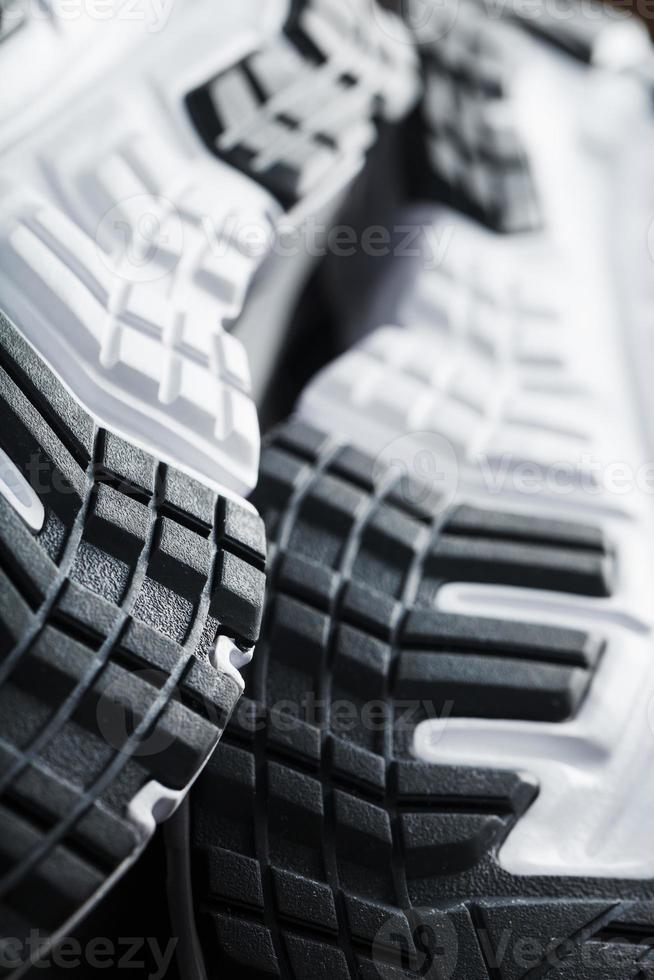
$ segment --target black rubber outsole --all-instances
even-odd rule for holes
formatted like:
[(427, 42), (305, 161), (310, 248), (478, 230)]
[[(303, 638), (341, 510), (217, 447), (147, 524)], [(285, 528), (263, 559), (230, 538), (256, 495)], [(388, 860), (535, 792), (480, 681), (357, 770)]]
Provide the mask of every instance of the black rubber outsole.
[[(526, 774), (423, 764), (410, 755), (412, 736), (425, 702), (440, 712), (490, 714), (511, 710), (514, 717), (547, 719), (553, 724), (578, 710), (603, 649), (600, 639), (575, 630), (456, 617), (435, 612), (434, 594), (452, 576), (509, 585), (519, 573), (523, 586), (595, 595), (610, 593), (611, 551), (596, 528), (453, 508), (438, 517), (408, 502), (392, 473), (372, 483), (371, 460), (296, 422), (274, 434), (263, 454), (260, 486), (254, 498), (267, 526), (272, 558), (262, 639), (246, 675), (246, 694), (191, 798), (191, 848), (197, 924), (208, 979), (238, 977), (328, 980), (432, 977), (441, 980), (533, 980), (545, 976), (564, 980), (635, 980), (654, 976), (650, 936), (654, 935), (653, 883), (512, 876), (500, 867), (496, 851), (538, 794), (536, 783)], [(486, 559), (473, 558), (465, 546), (467, 534), (487, 543)]]
[[(423, 153), (422, 170), (412, 159), (412, 183), (426, 198), (444, 203), (472, 217), (499, 233), (510, 234), (538, 230), (544, 222), (529, 155), (511, 110), (511, 52), (520, 31), (514, 26), (485, 15), (481, 6), (451, 4), (452, 25), (433, 41), (419, 45), (426, 90), (415, 121), (423, 146), (419, 142), (411, 148), (419, 157)], [(497, 122), (499, 108), (505, 110)]]
[[(264, 593), (265, 537), (262, 523), (252, 510), (220, 495), (95, 424), (5, 318), (0, 315), (0, 446), (34, 490), (45, 511), (41, 530), (34, 532), (5, 497), (0, 499), (0, 975), (12, 974), (23, 962), (30, 932), (35, 931), (44, 944), (84, 911), (139, 853), (155, 824), (197, 775), (216, 744), (241, 693), (237, 674), (213, 656), (220, 637), (233, 649), (247, 651), (258, 638)], [(148, 786), (154, 786), (153, 797), (136, 802)]]
[[(331, 181), (339, 167), (352, 168), (354, 146), (363, 156), (374, 142), (377, 124), (389, 116), (387, 101), (389, 80), (394, 79), (393, 98), (402, 90), (410, 91), (417, 76), (407, 31), (406, 44), (397, 44), (384, 19), (389, 16), (375, 1), (339, 5), (327, 0), (293, 0), (282, 34), (260, 50), (249, 53), (240, 61), (187, 95), (186, 106), (199, 135), (210, 151), (266, 188), (285, 209), (291, 209), (312, 192), (319, 191), (322, 183)], [(272, 159), (260, 162), (271, 146), (276, 150)], [(404, 30), (398, 18), (393, 27), (395, 33)], [(408, 94), (404, 111), (409, 110), (412, 99)]]

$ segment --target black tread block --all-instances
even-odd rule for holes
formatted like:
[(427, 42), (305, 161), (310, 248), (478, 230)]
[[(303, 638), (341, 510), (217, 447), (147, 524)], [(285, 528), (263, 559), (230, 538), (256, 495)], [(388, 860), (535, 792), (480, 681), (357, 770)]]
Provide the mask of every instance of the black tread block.
[(495, 538), (531, 543), (540, 542), (550, 546), (564, 546), (577, 547), (603, 554), (605, 550), (605, 544), (601, 530), (594, 526), (542, 518), (532, 515), (517, 514), (509, 515), (493, 513), (474, 506), (464, 505), (455, 508), (447, 521), (447, 533), (452, 534), (476, 535), (485, 538)]
[[(187, 110), (208, 150), (261, 184), (288, 209), (317, 188), (358, 147), (365, 153), (374, 137), (365, 131), (382, 117), (385, 98), (381, 79), (391, 71), (398, 77), (412, 76), (414, 66), (395, 64), (387, 51), (377, 49), (377, 20), (374, 9), (362, 11), (360, 4), (335, 4), (327, 0), (304, 0), (291, 4), (292, 12), (281, 34), (186, 95)], [(342, 38), (337, 55), (326, 40), (325, 21)], [(277, 153), (262, 165), (261, 151), (275, 146)], [(297, 89), (305, 91), (304, 99), (297, 98)], [(372, 58), (377, 65), (377, 71), (370, 71)]]
[[(443, 518), (418, 518), (390, 502), (392, 484), (378, 494), (348, 482), (335, 471), (342, 468), (343, 450), (319, 435), (295, 427), (276, 436), (262, 458), (265, 471), (269, 454), (276, 466), (282, 452), (295, 462), (294, 477), (281, 491), (279, 482), (270, 492), (275, 520), (267, 525), (275, 546), (277, 600), (271, 605), (268, 632), (277, 660), (290, 671), (268, 694), (321, 685), (321, 673), (329, 661), (334, 690), (358, 699), (383, 698), (387, 688), (399, 699), (430, 700), (440, 709), (451, 701), (453, 714), (560, 721), (574, 714), (583, 698), (602, 651), (602, 639), (579, 630), (444, 614), (434, 610), (438, 589), (449, 581), (483, 582), (587, 595), (609, 595), (614, 560), (609, 546), (598, 528), (492, 512), (457, 504)], [(254, 494), (266, 521), (269, 515), (265, 485)], [(340, 623), (329, 625), (337, 602)]]
[(264, 925), (255, 921), (235, 918), (227, 914), (211, 913), (211, 921), (216, 939), (228, 956), (233, 952), (240, 963), (244, 975), (256, 977), (280, 977), (278, 964), (271, 933)]
[(428, 560), (428, 567), (438, 576), (447, 576), (450, 580), (498, 583), (526, 588), (537, 588), (600, 597), (608, 596), (611, 590), (610, 575), (612, 564), (605, 554), (530, 543), (518, 543), (511, 541), (500, 541), (474, 536), (464, 538), (444, 533), (434, 545)]
[(447, 875), (473, 867), (477, 864), (495, 843), (500, 843), (505, 834), (505, 825), (502, 817), (482, 814), (403, 813), (401, 819), (401, 830), (404, 848), (406, 875), (411, 878), (428, 878), (437, 875)]
[(543, 224), (542, 209), (526, 141), (521, 130), (513, 102), (512, 56), (518, 31), (478, 4), (462, 5), (456, 10), (457, 16), (443, 37), (440, 30), (431, 33), (427, 22), (416, 25), (419, 40), (422, 26), (425, 30), (421, 51), (425, 89), (420, 110), (416, 115), (414, 157), (421, 161), (419, 168), (412, 160), (414, 184), (419, 195), (446, 203), (501, 233), (515, 233), (537, 230)]
[(259, 910), (263, 910), (263, 886), (260, 866), (254, 858), (217, 847), (207, 847), (203, 855), (208, 871), (207, 885), (210, 892), (225, 901), (231, 901)]
[(398, 698), (420, 701), (421, 696), (443, 711), (450, 704), (453, 715), (464, 717), (515, 718), (537, 721), (560, 721), (571, 716), (588, 686), (588, 675), (582, 670), (547, 664), (524, 663), (518, 659), (500, 658), (494, 661), (466, 653), (430, 652), (404, 652), (400, 655), (394, 692)]
[(329, 886), (323, 883), (310, 881), (300, 875), (273, 866), (272, 873), (276, 902), (282, 916), (287, 919), (294, 920), (300, 923), (305, 921), (317, 928), (336, 932), (339, 927), (333, 894)]
[(510, 655), (519, 654), (520, 658), (591, 668), (596, 665), (602, 650), (602, 641), (597, 637), (575, 629), (497, 620), (448, 614), (429, 609), (413, 609), (407, 617), (402, 630), (402, 640), (412, 647), (427, 648), (433, 647), (434, 637), (450, 648), (473, 649), (482, 652)]
[(208, 656), (222, 634), (246, 649), (257, 640), (262, 607), (265, 552), (263, 525), (256, 515), (95, 425), (8, 321), (0, 315), (0, 445), (35, 491), (46, 513), (42, 529), (34, 533), (2, 495), (0, 503), (0, 932), (18, 939), (37, 929), (42, 940), (67, 923), (147, 840), (147, 832), (128, 811), (135, 794), (154, 779), (172, 790), (184, 790), (214, 748), (239, 697), (239, 687), (230, 674), (214, 668)]
[[(575, 629), (453, 615), (437, 611), (434, 600), (447, 575), (430, 567), (430, 554), (440, 537), (527, 546), (537, 565), (551, 549), (564, 553), (573, 568), (580, 558), (612, 564), (611, 548), (597, 529), (482, 511), (458, 504), (443, 516), (411, 512), (390, 480), (368, 481), (369, 462), (314, 431), (293, 423), (272, 435), (262, 457), (263, 480), (254, 497), (267, 525), (273, 557), (262, 638), (246, 675), (249, 699), (236, 714), (192, 797), (192, 853), (199, 930), (210, 975), (297, 978), (328, 977), (457, 980), (514, 980), (501, 953), (513, 960), (530, 937), (547, 952), (552, 941), (565, 953), (562, 966), (550, 967), (552, 976), (642, 980), (630, 971), (635, 959), (622, 935), (642, 936), (646, 923), (654, 931), (651, 883), (513, 878), (496, 861), (497, 850), (539, 792), (530, 774), (428, 765), (411, 757), (412, 736), (425, 711), (557, 721), (577, 711), (602, 654), (604, 639)], [(503, 585), (513, 580), (511, 555), (493, 579)], [(561, 586), (585, 595), (588, 577)], [(551, 974), (536, 963), (537, 972), (515, 974), (527, 980)], [(557, 588), (553, 571), (547, 587)]]

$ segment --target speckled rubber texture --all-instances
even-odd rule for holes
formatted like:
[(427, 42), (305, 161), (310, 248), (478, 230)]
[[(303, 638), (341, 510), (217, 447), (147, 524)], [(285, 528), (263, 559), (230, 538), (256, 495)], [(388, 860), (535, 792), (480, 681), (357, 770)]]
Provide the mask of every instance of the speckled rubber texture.
[(159, 821), (171, 813), (212, 752), (242, 691), (238, 670), (259, 635), (264, 585), (265, 541), (262, 523), (251, 508), (220, 496), (180, 472), (161, 463), (93, 422), (5, 317), (0, 315), (0, 448), (26, 482), (15, 490), (39, 498), (42, 521), (28, 525), (5, 492), (0, 494), (0, 908), (3, 977), (33, 929), (44, 944), (85, 911), (138, 854)]
[(264, 451), (260, 486), (255, 496), (271, 541), (270, 587), (262, 639), (246, 679), (248, 693), (193, 793), (191, 838), (197, 919), (208, 977), (303, 978), (506, 980), (547, 977), (558, 980), (640, 980), (654, 975), (650, 954), (654, 917), (651, 883), (508, 875), (499, 865), (497, 851), (538, 796), (538, 784), (528, 773), (428, 764), (412, 755), (413, 735), (426, 710), (439, 718), (512, 712), (513, 717), (549, 716), (551, 727), (578, 711), (604, 652), (600, 625), (593, 634), (568, 628), (439, 613), (434, 599), (450, 578), (506, 583), (520, 574), (524, 588), (557, 590), (610, 592), (609, 544), (594, 526), (470, 511), (462, 501), (439, 515), (417, 505), (395, 472), (375, 470), (373, 460), (298, 422), (276, 431)]

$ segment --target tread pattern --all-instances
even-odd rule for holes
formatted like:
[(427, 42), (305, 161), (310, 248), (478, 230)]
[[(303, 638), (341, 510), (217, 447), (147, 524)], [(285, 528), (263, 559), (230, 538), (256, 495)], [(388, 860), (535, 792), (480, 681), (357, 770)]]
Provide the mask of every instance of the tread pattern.
[(307, 423), (342, 434), (364, 451), (385, 456), (392, 451), (409, 473), (418, 473), (422, 459), (431, 485), (437, 483), (437, 462), (446, 486), (461, 482), (484, 499), (499, 497), (530, 508), (537, 492), (546, 505), (561, 510), (561, 503), (598, 517), (634, 515), (640, 509), (636, 493), (614, 493), (609, 475), (615, 458), (642, 459), (636, 428), (626, 412), (607, 412), (607, 390), (626, 407), (620, 376), (612, 368), (613, 335), (598, 345), (596, 323), (570, 277), (570, 272), (541, 241), (530, 248), (499, 237), (446, 208), (427, 204), (398, 212), (396, 227), (427, 229), (414, 257), (390, 262), (368, 302), (358, 330), (360, 341), (319, 372), (302, 392), (296, 411)]
[[(106, 134), (99, 140), (89, 141), (82, 119), (72, 133), (67, 130), (48, 148), (46, 167), (50, 181), (55, 184), (68, 214), (104, 249), (114, 264), (118, 275), (129, 282), (147, 279), (151, 288), (162, 292), (174, 305), (192, 309), (197, 316), (225, 326), (240, 315), (252, 278), (264, 260), (273, 237), (273, 224), (277, 210), (272, 199), (248, 179), (213, 160), (187, 158), (159, 132), (142, 133), (111, 104), (104, 108)], [(258, 244), (252, 243), (254, 229), (260, 229)]]
[[(317, 424), (327, 417), (335, 430), (357, 434), (350, 437), (378, 452), (398, 437), (436, 433), (448, 440), (460, 461), (476, 465), (481, 461), (510, 460), (514, 469), (527, 461), (545, 471), (574, 466), (581, 486), (584, 457), (594, 453), (603, 459), (602, 442), (608, 427), (602, 424), (602, 410), (583, 380), (574, 377), (556, 343), (557, 324), (545, 313), (531, 313), (528, 307), (500, 310), (481, 294), (461, 295), (461, 284), (435, 276), (445, 287), (441, 305), (431, 304), (432, 329), (379, 328), (358, 346), (325, 368), (303, 393), (298, 411), (308, 422)], [(590, 471), (583, 474), (584, 485), (592, 489), (596, 480)], [(456, 317), (457, 310), (467, 307), (466, 315)]]
[(38, 494), (46, 513), (41, 531), (33, 534), (4, 497), (0, 496), (0, 915), (3, 936), (22, 939), (36, 928), (44, 939), (70, 920), (141, 849), (149, 834), (131, 808), (139, 794), (153, 779), (174, 793), (184, 791), (212, 751), (242, 690), (238, 673), (213, 657), (221, 636), (245, 652), (257, 641), (263, 601), (265, 549), (263, 525), (253, 511), (221, 496), (95, 425), (7, 320), (0, 316), (0, 397), (2, 401), (1, 447)]
[(218, 318), (206, 320), (196, 309), (174, 306), (146, 284), (130, 282), (103, 263), (92, 240), (56, 208), (31, 195), (9, 204), (0, 223), (0, 278), (5, 312), (25, 331), (28, 338), (97, 415), (113, 427), (145, 443), (160, 456), (180, 461), (188, 468), (239, 493), (247, 492), (255, 485), (259, 451), (259, 433), (256, 409), (250, 394), (250, 381), (246, 353), (238, 340), (223, 330)]
[[(275, 548), (276, 584), (281, 593), (269, 626), (269, 638), (277, 656), (302, 669), (304, 642), (310, 638), (318, 648), (323, 641), (319, 626), (334, 609), (353, 636), (337, 645), (331, 668), (335, 676), (342, 674), (346, 687), (357, 678), (359, 692), (383, 691), (392, 653), (387, 644), (394, 636), (393, 693), (398, 699), (416, 700), (416, 688), (436, 702), (452, 701), (453, 713), (558, 721), (575, 713), (600, 654), (602, 644), (582, 633), (443, 614), (437, 608), (437, 593), (449, 581), (495, 584), (581, 595), (609, 596), (612, 560), (602, 532), (598, 528), (492, 512), (458, 502), (438, 516), (406, 496), (400, 475), (390, 469), (384, 478), (373, 479), (374, 462), (348, 448), (343, 451), (325, 435), (309, 457), (307, 447), (319, 433), (295, 423), (283, 430), (263, 456), (259, 488), (254, 495)], [(304, 605), (315, 608), (302, 618), (298, 610)], [(288, 642), (275, 642), (276, 626)], [(498, 657), (507, 657), (505, 670)]]
[[(426, 79), (422, 107), (428, 160), (437, 179), (430, 195), (471, 215), (498, 232), (511, 233), (535, 230), (542, 225), (541, 210), (526, 149), (515, 118), (511, 97), (511, 76), (515, 58), (516, 32), (511, 26), (483, 16), (478, 8), (464, 5), (454, 13), (446, 4), (440, 14), (445, 18), (454, 18), (454, 24), (435, 42), (422, 44), (421, 51)], [(430, 19), (428, 29), (434, 30)]]
[(358, 171), (365, 154), (376, 138), (375, 117), (398, 119), (408, 110), (417, 91), (415, 60), (412, 46), (398, 19), (377, 5), (361, 0), (344, 4), (336, 0), (301, 0), (294, 8), (283, 34), (267, 47), (254, 53), (187, 96), (187, 105), (198, 130), (212, 151), (271, 191), (287, 209), (342, 171), (346, 180)]
[[(546, 677), (589, 677), (603, 642), (580, 631), (436, 614), (433, 597), (448, 571), (434, 571), (429, 558), (456, 526), (504, 528), (512, 536), (533, 535), (533, 568), (522, 567), (526, 585), (542, 586), (536, 553), (545, 541), (602, 553), (605, 544), (595, 528), (547, 522), (522, 524), (516, 518), (456, 509), (439, 518), (408, 506), (391, 472), (373, 484), (371, 460), (296, 421), (277, 431), (264, 451), (261, 484), (255, 496), (271, 541), (271, 570), (264, 633), (246, 680), (248, 693), (192, 796), (194, 882), (200, 931), (210, 975), (297, 978), (447, 977), (456, 980), (513, 980), (519, 978), (633, 978), (650, 975), (645, 933), (653, 921), (652, 889), (648, 883), (587, 882), (511, 877), (498, 866), (494, 853), (537, 794), (529, 778), (508, 772), (426, 765), (411, 758), (411, 736), (425, 698), (439, 714), (449, 698), (454, 716), (476, 671), (480, 682), (466, 708), (491, 713), (500, 704), (515, 715), (531, 717), (535, 699), (543, 708)], [(505, 657), (517, 689), (504, 703), (500, 691)], [(493, 562), (495, 581), (511, 575), (515, 553), (506, 564)], [(482, 578), (484, 569), (471, 563), (456, 572)], [(363, 704), (375, 704), (378, 718), (365, 720)], [(525, 962), (524, 940), (532, 939), (530, 962)]]

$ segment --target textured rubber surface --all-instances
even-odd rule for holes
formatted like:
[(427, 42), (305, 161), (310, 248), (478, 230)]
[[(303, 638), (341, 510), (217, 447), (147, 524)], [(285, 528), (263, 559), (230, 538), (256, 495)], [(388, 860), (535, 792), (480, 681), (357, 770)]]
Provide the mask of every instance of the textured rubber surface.
[[(512, 586), (452, 583), (440, 589), (436, 604), (442, 613), (513, 619), (598, 632), (607, 640), (598, 679), (576, 716), (558, 725), (507, 718), (466, 717), (422, 722), (412, 742), (415, 756), (433, 764), (482, 765), (531, 773), (542, 792), (499, 851), (500, 867), (515, 875), (654, 879), (647, 818), (654, 792), (645, 753), (633, 747), (651, 745), (654, 685), (651, 592), (652, 486), (638, 478), (650, 457), (639, 422), (648, 415), (638, 397), (647, 394), (647, 344), (631, 336), (638, 364), (625, 362), (625, 316), (616, 315), (614, 268), (598, 279), (610, 244), (598, 200), (613, 184), (598, 181), (594, 180), (575, 189), (577, 215), (559, 224), (550, 240), (497, 236), (444, 209), (417, 208), (401, 215), (402, 226), (420, 229), (436, 248), (423, 248), (418, 259), (394, 258), (363, 326), (392, 322), (400, 327), (380, 327), (311, 382), (300, 403), (301, 418), (325, 428), (406, 474), (427, 480), (427, 498), (440, 494), (449, 500), (463, 489), (469, 504), (519, 512), (528, 523), (535, 510), (579, 523), (596, 522), (616, 551), (612, 597), (586, 600)], [(628, 478), (619, 485), (610, 479), (618, 459)], [(563, 244), (568, 262), (551, 246)], [(641, 241), (647, 235), (641, 218)]]
[[(437, 517), (417, 506), (396, 472), (376, 470), (372, 460), (296, 422), (278, 432), (263, 453), (261, 485), (255, 496), (271, 540), (271, 579), (263, 637), (247, 677), (248, 693), (192, 796), (194, 885), (207, 977), (366, 978), (446, 977), (461, 980), (515, 980), (522, 978), (641, 980), (652, 975), (650, 954), (654, 912), (651, 883), (509, 875), (497, 861), (497, 850), (535, 800), (539, 788), (528, 774), (421, 763), (411, 754), (415, 727), (424, 711), (455, 718), (459, 712), (547, 715), (554, 731), (564, 713), (577, 712), (602, 652), (601, 626), (593, 634), (569, 628), (440, 613), (434, 600), (451, 575), (506, 584), (519, 569), (525, 589), (565, 588), (563, 570), (589, 560), (596, 573), (606, 565), (605, 541), (593, 526), (470, 511), (460, 504)], [(549, 573), (542, 562), (555, 541), (560, 565)], [(451, 544), (466, 557), (453, 570), (446, 556)], [(495, 557), (484, 564), (481, 532)], [(575, 575), (572, 591), (586, 588)]]
[(0, 488), (0, 917), (3, 938), (22, 941), (36, 928), (44, 941), (80, 914), (137, 855), (158, 822), (171, 812), (212, 751), (241, 692), (240, 667), (258, 636), (263, 602), (265, 549), (263, 526), (254, 511), (225, 498), (95, 425), (3, 315), (0, 319), (0, 447), (42, 504), (42, 523), (35, 533)]
[(417, 91), (415, 58), (408, 34), (398, 19), (369, 0), (356, 0), (345, 5), (337, 0), (301, 0), (294, 4), (284, 32), (268, 46), (252, 54), (187, 96), (188, 108), (203, 139), (212, 151), (265, 186), (288, 208), (326, 184), (343, 183), (360, 169), (365, 154), (376, 138), (375, 118), (398, 119), (409, 109)]
[[(38, 196), (14, 194), (5, 200), (0, 212), (0, 295), (6, 312), (71, 388), (99, 418), (158, 454), (238, 493), (246, 493), (255, 485), (259, 454), (259, 431), (256, 409), (250, 397), (250, 380), (246, 354), (239, 342), (225, 331), (219, 319), (188, 298), (188, 306), (175, 306), (148, 283), (134, 282), (104, 262), (95, 243), (60, 211)], [(218, 267), (227, 291), (230, 265), (228, 256)]]

